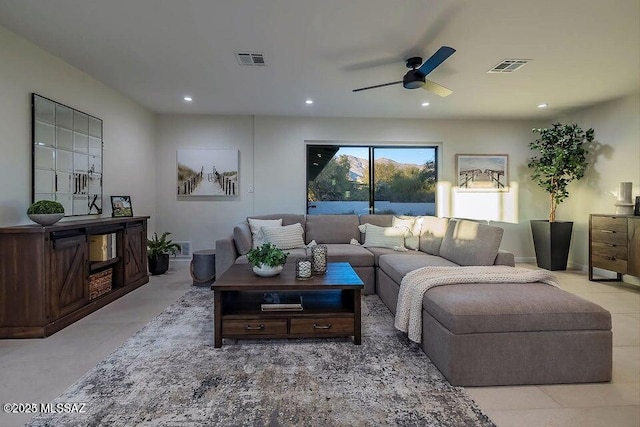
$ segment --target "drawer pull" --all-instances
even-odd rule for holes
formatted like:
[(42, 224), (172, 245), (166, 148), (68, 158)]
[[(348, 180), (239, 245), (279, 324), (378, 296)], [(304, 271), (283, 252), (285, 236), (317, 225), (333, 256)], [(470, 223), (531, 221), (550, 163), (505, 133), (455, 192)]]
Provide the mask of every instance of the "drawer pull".
[(604, 258), (609, 260), (611, 261), (615, 261), (616, 259), (615, 257), (609, 256), (605, 256)]
[(616, 232), (612, 230), (600, 230), (600, 232), (605, 233), (615, 234)]
[(331, 322), (325, 325), (319, 325), (314, 323), (313, 326), (314, 329), (324, 329), (322, 330), (330, 329), (332, 326)]
[(264, 324), (260, 324), (257, 326), (252, 326), (248, 324), (245, 324), (245, 330), (264, 330), (265, 326)]

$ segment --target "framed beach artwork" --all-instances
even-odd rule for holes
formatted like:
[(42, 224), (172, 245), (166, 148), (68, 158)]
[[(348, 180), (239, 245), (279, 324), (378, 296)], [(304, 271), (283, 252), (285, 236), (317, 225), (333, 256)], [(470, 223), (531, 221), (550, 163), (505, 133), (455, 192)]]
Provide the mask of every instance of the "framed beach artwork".
[(508, 191), (508, 155), (504, 154), (458, 154), (456, 157), (456, 168), (457, 186), (458, 190), (481, 191)]
[(238, 171), (239, 167), (239, 154), (238, 150), (226, 149), (190, 149), (190, 150), (177, 150), (177, 180), (176, 189), (178, 197), (203, 196), (213, 196), (234, 197), (239, 195)]

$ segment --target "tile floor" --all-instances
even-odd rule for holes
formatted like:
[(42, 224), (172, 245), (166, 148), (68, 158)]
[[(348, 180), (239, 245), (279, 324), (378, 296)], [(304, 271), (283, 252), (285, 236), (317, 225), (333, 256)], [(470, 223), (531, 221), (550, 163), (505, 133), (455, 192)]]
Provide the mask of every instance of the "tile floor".
[[(507, 387), (478, 387), (465, 389), (498, 426), (640, 426), (640, 291), (615, 284), (589, 282), (585, 272), (556, 272), (562, 288), (602, 305), (612, 313), (614, 335), (613, 366), (613, 382), (600, 384)], [(46, 339), (22, 340), (0, 340), (0, 402), (49, 402), (54, 399), (99, 361), (103, 359), (160, 312), (188, 290), (191, 283), (187, 263), (175, 262), (165, 276), (151, 277), (150, 283)], [(31, 416), (0, 413), (0, 426), (19, 426), (26, 422)]]

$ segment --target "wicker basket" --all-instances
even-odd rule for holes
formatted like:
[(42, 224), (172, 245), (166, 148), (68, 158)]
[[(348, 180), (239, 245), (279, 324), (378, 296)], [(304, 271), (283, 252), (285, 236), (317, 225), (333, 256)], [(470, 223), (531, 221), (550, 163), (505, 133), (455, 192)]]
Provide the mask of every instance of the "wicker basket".
[(94, 274), (89, 275), (89, 298), (90, 300), (94, 299), (111, 291), (112, 287), (112, 268), (110, 268)]

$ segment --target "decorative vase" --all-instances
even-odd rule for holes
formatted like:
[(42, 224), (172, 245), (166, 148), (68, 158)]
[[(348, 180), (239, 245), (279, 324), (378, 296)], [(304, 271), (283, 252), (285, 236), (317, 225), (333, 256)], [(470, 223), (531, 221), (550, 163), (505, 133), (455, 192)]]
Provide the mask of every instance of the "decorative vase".
[(43, 226), (51, 225), (57, 222), (64, 217), (64, 213), (55, 213), (53, 214), (28, 214), (28, 217), (33, 221)]
[(283, 269), (283, 265), (281, 265), (273, 267), (262, 264), (263, 265), (257, 266), (253, 266), (253, 272), (257, 275), (263, 277), (271, 277), (276, 275), (280, 273)]
[(317, 245), (311, 248), (312, 255), (313, 273), (318, 274), (325, 274), (327, 270), (327, 255), (328, 249), (326, 245)]
[(312, 278), (312, 259), (309, 257), (296, 258), (296, 279), (301, 280), (307, 280)]
[(620, 182), (617, 201), (615, 205), (616, 207), (616, 214), (629, 215), (633, 214), (634, 210), (634, 204), (632, 201), (632, 182)]

